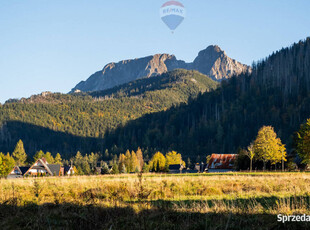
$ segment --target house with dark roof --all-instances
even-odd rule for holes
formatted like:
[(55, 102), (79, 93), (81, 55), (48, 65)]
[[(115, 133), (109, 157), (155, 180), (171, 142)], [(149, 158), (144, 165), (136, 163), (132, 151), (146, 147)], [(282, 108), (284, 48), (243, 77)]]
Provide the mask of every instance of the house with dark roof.
[(238, 154), (212, 154), (208, 165), (208, 172), (222, 172), (235, 171), (234, 168), (234, 163), (236, 159), (237, 155)]
[(63, 166), (59, 164), (49, 164), (44, 157), (36, 161), (33, 165), (29, 167), (25, 167), (15, 166), (8, 176), (7, 179), (20, 178), (26, 176), (56, 176), (73, 175), (74, 171), (72, 166)]
[(177, 174), (182, 173), (182, 171), (186, 168), (181, 164), (172, 164), (174, 165), (169, 165), (169, 173), (172, 174)]
[(9, 174), (7, 178), (9, 179), (18, 178), (22, 178), (28, 170), (30, 167), (15, 166), (11, 172)]
[(45, 158), (40, 158), (42, 159), (39, 159), (29, 168), (25, 174), (25, 176), (36, 176), (40, 175), (59, 176), (64, 175), (64, 171), (63, 167), (59, 164), (49, 164), (46, 160)]

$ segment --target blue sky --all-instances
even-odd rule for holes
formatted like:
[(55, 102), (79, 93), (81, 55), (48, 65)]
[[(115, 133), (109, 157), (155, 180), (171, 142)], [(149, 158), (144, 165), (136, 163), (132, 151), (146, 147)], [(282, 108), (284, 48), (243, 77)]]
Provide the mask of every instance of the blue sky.
[(232, 58), (247, 64), (265, 57), (274, 51), (305, 38), (309, 36), (310, 24), (309, 12), (310, 6), (310, 0), (181, 0), (187, 11), (187, 17), (181, 26), (172, 34), (159, 18), (159, 7), (167, 1), (157, 0), (120, 0), (116, 1), (98, 0), (0, 0), (0, 102), (13, 98), (28, 97), (43, 91), (62, 92), (66, 93), (79, 82), (86, 79), (94, 72), (100, 70), (109, 62), (146, 56), (158, 53), (176, 54), (177, 58), (190, 62), (196, 57), (199, 51), (212, 44), (217, 44)]

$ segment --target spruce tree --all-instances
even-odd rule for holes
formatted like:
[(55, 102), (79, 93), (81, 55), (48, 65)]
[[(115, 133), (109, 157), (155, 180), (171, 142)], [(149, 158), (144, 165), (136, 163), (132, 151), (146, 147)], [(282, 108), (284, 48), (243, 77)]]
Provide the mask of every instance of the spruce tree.
[(310, 164), (310, 119), (308, 119), (306, 123), (302, 125), (301, 125), (300, 129), (297, 134), (297, 138), (295, 140), (295, 144), (298, 154), (301, 158), (303, 163), (306, 164)]
[(54, 159), (51, 153), (50, 152), (46, 152), (46, 154), (44, 154), (44, 157), (47, 162), (47, 163), (52, 164), (54, 164)]
[(34, 162), (38, 161), (37, 160), (42, 158), (43, 156), (44, 158), (44, 153), (41, 149), (40, 151), (37, 151), (33, 158)]
[(24, 165), (27, 158), (27, 157), (22, 140), (19, 140), (16, 146), (12, 155), (13, 155), (15, 161), (17, 166), (21, 166)]

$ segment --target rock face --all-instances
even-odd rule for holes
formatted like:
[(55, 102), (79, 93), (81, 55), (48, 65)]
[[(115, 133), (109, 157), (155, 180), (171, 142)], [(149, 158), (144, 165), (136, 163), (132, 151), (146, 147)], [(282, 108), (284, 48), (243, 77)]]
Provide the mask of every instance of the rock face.
[(80, 82), (77, 86), (73, 88), (71, 92), (79, 91), (96, 91), (108, 89), (138, 79), (147, 78), (180, 68), (191, 70), (196, 70), (207, 75), (211, 78), (218, 81), (229, 78), (235, 74), (239, 74), (245, 71), (249, 71), (250, 67), (242, 64), (230, 58), (217, 46), (209, 46), (206, 50), (201, 51), (193, 63), (186, 63), (181, 60), (177, 60), (174, 55), (162, 54), (156, 54), (156, 55), (143, 58), (122, 61), (117, 63), (111, 63), (105, 66), (102, 71), (98, 71), (92, 75), (85, 81)]
[(200, 51), (196, 59), (194, 60), (192, 68), (210, 77), (214, 80), (219, 81), (230, 78), (234, 75), (237, 75), (243, 72), (251, 71), (251, 67), (244, 65), (237, 61), (228, 57), (225, 52), (221, 50), (219, 46), (209, 46), (206, 50)]

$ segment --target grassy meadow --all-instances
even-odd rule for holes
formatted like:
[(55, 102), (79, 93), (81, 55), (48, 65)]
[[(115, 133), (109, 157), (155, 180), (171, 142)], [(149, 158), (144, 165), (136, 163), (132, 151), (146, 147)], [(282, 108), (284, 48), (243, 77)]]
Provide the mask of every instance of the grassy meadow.
[(94, 176), (35, 178), (29, 178), (12, 180), (0, 179), (0, 229), (157, 229), (299, 229), (310, 229), (310, 223), (295, 222), (283, 224), (277, 222), (277, 214), (289, 215), (294, 214), (310, 214), (310, 173), (224, 173), (216, 174), (159, 175), (155, 174), (103, 176)]

